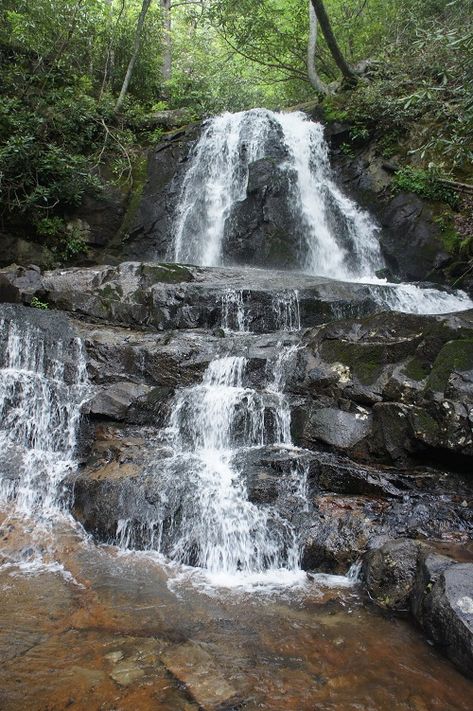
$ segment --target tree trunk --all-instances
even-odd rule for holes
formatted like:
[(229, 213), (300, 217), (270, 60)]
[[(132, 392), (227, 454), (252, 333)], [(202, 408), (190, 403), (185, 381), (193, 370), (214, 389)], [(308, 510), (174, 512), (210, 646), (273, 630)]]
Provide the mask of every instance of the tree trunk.
[(315, 55), (317, 40), (317, 18), (311, 0), (309, 0), (309, 37), (308, 44), (307, 65), (309, 81), (314, 89), (319, 93), (327, 94), (328, 92), (326, 86), (319, 77), (315, 65)]
[(130, 59), (126, 73), (120, 93), (115, 106), (115, 111), (119, 110), (124, 101), (139, 53), (142, 37), (142, 32), (146, 16), (152, 0), (143, 0), (141, 11), (137, 22), (134, 45), (132, 55)]
[(162, 72), (162, 78), (163, 84), (171, 79), (172, 63), (172, 51), (171, 18), (171, 0), (161, 0), (162, 21), (163, 33), (163, 49)]
[(99, 93), (99, 99), (101, 99), (103, 95), (109, 79), (109, 73), (110, 61), (113, 50), (113, 0), (106, 0), (107, 8), (107, 26), (108, 36), (107, 47), (103, 71), (101, 87)]
[(353, 70), (346, 61), (339, 47), (332, 30), (331, 25), (322, 0), (311, 0), (317, 18), (329, 49), (346, 82), (351, 85), (356, 85), (358, 78)]

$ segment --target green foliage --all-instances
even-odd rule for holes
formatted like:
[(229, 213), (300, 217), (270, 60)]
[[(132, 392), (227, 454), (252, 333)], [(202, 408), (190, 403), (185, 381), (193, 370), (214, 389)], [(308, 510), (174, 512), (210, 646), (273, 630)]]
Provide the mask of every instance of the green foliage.
[[(175, 3), (172, 9), (172, 76), (168, 82), (161, 79), (165, 41), (160, 3), (152, 2), (146, 18), (140, 49), (127, 96), (118, 116), (114, 109), (133, 48), (141, 0), (2, 0), (0, 6), (0, 217), (4, 229), (22, 232), (51, 248), (59, 260), (71, 260), (87, 250), (80, 235), (71, 236), (65, 226), (84, 197), (100, 195), (106, 178), (120, 185), (131, 183), (134, 145), (159, 142), (163, 129), (150, 119), (156, 112), (183, 108), (188, 121), (226, 110), (239, 110), (260, 105), (278, 108), (312, 99), (314, 94), (307, 77), (308, 0), (215, 0)], [(399, 155), (408, 162), (411, 151), (418, 166), (437, 165), (448, 174), (454, 171), (467, 178), (473, 159), (473, 102), (470, 88), (473, 64), (472, 0), (324, 0), (339, 46), (352, 64), (370, 58), (369, 70), (353, 91), (341, 91), (337, 83), (340, 76), (320, 31), (317, 38), (316, 69), (333, 93), (323, 101), (326, 119), (350, 123), (350, 140), (341, 149), (349, 154), (375, 136), (381, 154), (386, 158)], [(409, 173), (404, 169), (395, 177), (395, 185), (455, 205), (455, 196), (420, 167)]]
[(87, 244), (76, 230), (72, 230), (67, 232), (65, 236), (63, 236), (55, 250), (55, 253), (60, 262), (68, 262), (71, 258), (76, 257), (87, 252)]
[(448, 212), (444, 212), (434, 219), (439, 226), (444, 246), (449, 253), (455, 254), (460, 252), (467, 247), (462, 237), (456, 228), (454, 220), (453, 214)]
[(30, 306), (37, 309), (43, 310), (47, 310), (49, 307), (48, 303), (39, 299), (38, 297), (34, 296), (33, 296), (30, 303)]
[(412, 192), (428, 200), (442, 202), (455, 209), (458, 205), (458, 195), (450, 186), (443, 184), (434, 170), (425, 170), (406, 166), (397, 171), (393, 180), (393, 189), (397, 192)]

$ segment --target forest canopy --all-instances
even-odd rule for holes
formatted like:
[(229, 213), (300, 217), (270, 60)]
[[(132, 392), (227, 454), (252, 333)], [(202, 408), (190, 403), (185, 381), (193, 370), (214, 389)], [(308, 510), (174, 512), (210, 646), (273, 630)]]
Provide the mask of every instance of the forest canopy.
[[(354, 143), (376, 133), (385, 141), (386, 155), (409, 135), (409, 149), (419, 166), (464, 178), (472, 161), (473, 98), (471, 88), (473, 72), (472, 0), (313, 0), (131, 0), (0, 0), (0, 210), (4, 226), (27, 223), (40, 240), (62, 235), (64, 215), (87, 195), (99, 192), (106, 181), (130, 180), (136, 147), (157, 142), (164, 128), (158, 117), (173, 110), (181, 124), (226, 110), (234, 111), (262, 105), (275, 110), (319, 98), (328, 118), (350, 118)], [(348, 83), (335, 58), (316, 8), (325, 10), (334, 38), (353, 81)]]

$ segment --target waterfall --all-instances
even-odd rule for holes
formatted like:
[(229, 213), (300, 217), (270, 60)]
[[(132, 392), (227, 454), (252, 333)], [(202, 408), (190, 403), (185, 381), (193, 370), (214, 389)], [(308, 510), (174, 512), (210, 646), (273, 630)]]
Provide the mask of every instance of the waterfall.
[(175, 222), (175, 233), (173, 251), (169, 256), (172, 261), (212, 266), (220, 264), (222, 259), (222, 242), (225, 223), (233, 204), (245, 197), (249, 164), (264, 156), (267, 137), (271, 127), (270, 113), (263, 111), (233, 113), (226, 113), (211, 120), (207, 124), (197, 145), (183, 184)]
[[(329, 152), (322, 125), (309, 120), (303, 113), (277, 113), (264, 109), (254, 109), (233, 114), (226, 113), (208, 121), (190, 157), (189, 167), (184, 178), (175, 218), (173, 247), (167, 256), (170, 260), (206, 266), (217, 266), (225, 264), (224, 244), (227, 239), (231, 239), (231, 210), (246, 198), (251, 164), (263, 158), (270, 158), (277, 169), (286, 175), (284, 200), (291, 214), (291, 231), (298, 241), (297, 254), (299, 268), (306, 273), (344, 281), (363, 282), (377, 286), (388, 285), (388, 281), (376, 278), (376, 272), (384, 266), (379, 244), (379, 229), (370, 215), (342, 192), (335, 182), (329, 163)], [(472, 308), (473, 302), (462, 292), (450, 293), (408, 285), (389, 284), (390, 292), (375, 293), (383, 308), (415, 313), (442, 313)]]
[(37, 324), (31, 322), (26, 312), (3, 306), (6, 317), (0, 319), (0, 504), (13, 502), (17, 513), (28, 515), (41, 515), (46, 518), (60, 507), (61, 481), (73, 468), (80, 414), (80, 406), (87, 388), (86, 364), (82, 344), (67, 329), (62, 333), (57, 333), (48, 321), (48, 315), (36, 315)]
[[(148, 547), (164, 554), (173, 561), (203, 569), (221, 584), (223, 580), (241, 581), (251, 576), (271, 573), (300, 575), (300, 555), (298, 535), (294, 525), (282, 516), (276, 506), (259, 506), (249, 500), (246, 476), (247, 453), (269, 445), (292, 447), (289, 403), (284, 393), (287, 367), (298, 347), (278, 344), (274, 361), (269, 364), (267, 390), (257, 391), (246, 384), (247, 359), (242, 356), (219, 357), (209, 363), (201, 383), (177, 391), (167, 426), (168, 443), (172, 446), (173, 456), (155, 463), (161, 473), (158, 494), (161, 504), (162, 518), (148, 522), (148, 532), (135, 528), (133, 521), (119, 521), (117, 537), (122, 547), (133, 547), (138, 539), (147, 539)], [(295, 465), (292, 474), (284, 484), (291, 489), (284, 493), (297, 499), (300, 511), (307, 509), (307, 472), (304, 467)], [(244, 312), (239, 292), (228, 292), (225, 297), (229, 305), (236, 304), (236, 314)], [(247, 334), (242, 316), (230, 324), (236, 327), (234, 333)], [(169, 502), (179, 501), (178, 514), (168, 518)], [(287, 324), (293, 324), (294, 313), (286, 303)], [(287, 300), (293, 305), (295, 297), (292, 293)]]
[(324, 138), (322, 125), (308, 120), (302, 113), (277, 114), (263, 108), (232, 114), (226, 113), (208, 122), (195, 148), (182, 188), (176, 217), (173, 260), (209, 266), (221, 265), (223, 260), (222, 249), (226, 221), (233, 205), (246, 197), (249, 165), (275, 151), (279, 153), (277, 157), (289, 176), (288, 183), (289, 197), (294, 220), (301, 233), (301, 268), (310, 273), (342, 279), (350, 279), (372, 273), (383, 264), (378, 245), (376, 227), (366, 212), (362, 211), (338, 189), (331, 175), (327, 145)]

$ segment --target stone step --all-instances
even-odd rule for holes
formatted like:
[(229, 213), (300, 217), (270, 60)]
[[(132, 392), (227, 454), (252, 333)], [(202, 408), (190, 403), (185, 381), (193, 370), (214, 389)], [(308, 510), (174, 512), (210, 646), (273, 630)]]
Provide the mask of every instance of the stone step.
[(6, 300), (29, 303), (35, 295), (50, 306), (90, 320), (148, 330), (193, 329), (198, 328), (235, 330), (239, 318), (246, 330), (259, 333), (316, 326), (330, 321), (365, 315), (385, 309), (385, 297), (394, 287), (342, 282), (300, 273), (241, 268), (207, 268), (155, 263), (126, 262), (116, 266), (102, 266), (51, 271), (41, 274), (36, 270), (13, 267), (2, 271)]

